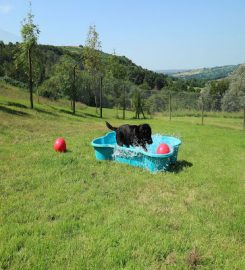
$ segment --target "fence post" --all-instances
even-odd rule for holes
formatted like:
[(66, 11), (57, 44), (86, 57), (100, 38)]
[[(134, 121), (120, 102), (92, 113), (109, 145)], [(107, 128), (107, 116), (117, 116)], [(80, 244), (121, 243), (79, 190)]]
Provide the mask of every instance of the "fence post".
[(126, 103), (126, 94), (125, 85), (123, 82), (124, 93), (124, 97), (123, 110), (123, 118), (125, 121), (125, 117)]
[(75, 116), (75, 110), (76, 94), (76, 69), (77, 65), (75, 65), (73, 69), (73, 87), (72, 91), (73, 91), (72, 95), (73, 103), (72, 108), (72, 112)]
[(244, 106), (244, 110), (243, 123), (243, 130), (245, 130), (245, 108)]
[(102, 118), (102, 75), (100, 78), (100, 118)]
[(201, 113), (202, 121), (202, 126), (204, 122), (204, 100), (202, 97), (202, 115)]
[(172, 109), (171, 104), (171, 93), (169, 93), (169, 118), (171, 121), (171, 113)]

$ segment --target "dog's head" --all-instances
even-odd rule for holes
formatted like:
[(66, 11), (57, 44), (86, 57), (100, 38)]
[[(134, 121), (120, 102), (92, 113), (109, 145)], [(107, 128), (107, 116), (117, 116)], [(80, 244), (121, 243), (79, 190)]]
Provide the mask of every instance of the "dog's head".
[(138, 134), (139, 134), (139, 138), (148, 144), (152, 144), (153, 142), (151, 136), (152, 133), (151, 128), (148, 124), (141, 124), (143, 125), (139, 125)]

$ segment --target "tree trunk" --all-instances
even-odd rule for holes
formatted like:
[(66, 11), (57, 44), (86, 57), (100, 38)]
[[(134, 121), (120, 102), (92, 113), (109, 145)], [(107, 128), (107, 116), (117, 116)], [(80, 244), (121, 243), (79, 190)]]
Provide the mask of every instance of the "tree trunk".
[(172, 106), (171, 97), (171, 93), (169, 93), (169, 117), (170, 121), (172, 117)]
[(102, 76), (100, 79), (100, 118), (102, 118)]
[(143, 110), (142, 105), (140, 106), (143, 117), (145, 120), (145, 116)]
[(29, 69), (29, 85), (30, 101), (31, 109), (33, 109), (33, 88), (32, 73), (32, 61), (31, 48), (28, 49), (28, 53)]
[(124, 97), (123, 110), (123, 118), (125, 121), (125, 117), (126, 103), (126, 94), (125, 85), (123, 86), (124, 90)]
[(138, 93), (138, 100), (137, 109), (138, 119), (140, 119), (140, 105), (141, 107), (140, 103), (141, 105), (140, 93)]
[(204, 100), (202, 97), (202, 107), (201, 118), (201, 122), (203, 126), (204, 120)]
[(116, 118), (119, 118), (119, 113), (118, 115), (119, 106), (117, 102), (116, 109)]
[(72, 104), (73, 102), (72, 107), (72, 112), (75, 116), (75, 99), (73, 99), (73, 100)]
[(75, 86), (76, 74), (75, 72), (76, 68), (76, 64), (73, 69), (73, 91), (72, 95), (73, 99), (72, 104), (72, 112), (75, 116), (75, 108), (76, 94), (76, 84)]
[(97, 101), (97, 97), (95, 92), (94, 97), (96, 109), (96, 114), (98, 114)]
[(243, 121), (243, 130), (245, 130), (245, 108), (244, 106), (244, 110)]
[(37, 100), (38, 104), (40, 104), (39, 95), (39, 91), (37, 87)]

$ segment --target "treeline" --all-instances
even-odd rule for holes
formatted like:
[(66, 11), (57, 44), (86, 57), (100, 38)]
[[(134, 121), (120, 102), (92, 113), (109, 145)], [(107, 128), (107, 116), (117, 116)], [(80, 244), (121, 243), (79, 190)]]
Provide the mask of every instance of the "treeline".
[[(181, 93), (191, 93), (200, 95), (201, 103), (211, 110), (222, 110), (233, 111), (238, 110), (244, 106), (245, 79), (245, 68), (241, 65), (228, 80), (209, 82), (197, 78), (187, 79), (175, 78), (148, 70), (138, 66), (124, 56), (118, 56), (114, 53), (110, 54), (103, 53), (100, 40), (95, 25), (90, 25), (85, 45), (76, 47), (66, 46), (60, 47), (48, 45), (39, 45), (38, 40), (40, 33), (39, 26), (35, 24), (30, 1), (30, 9), (21, 24), (21, 32), (22, 42), (5, 44), (0, 40), (0, 79), (17, 86), (29, 89), (30, 107), (33, 108), (33, 93), (52, 99), (67, 98), (71, 100), (72, 111), (75, 115), (75, 102), (82, 102), (91, 106), (100, 107), (100, 117), (102, 117), (102, 107), (122, 107), (125, 115), (126, 108), (134, 109), (137, 119), (147, 109), (149, 113), (163, 110), (166, 106), (167, 95), (170, 99), (174, 92), (177, 97)], [(183, 105), (193, 109), (194, 100), (181, 97), (181, 103), (175, 104), (181, 109)], [(219, 96), (219, 102), (205, 98), (208, 96)], [(218, 74), (224, 70), (217, 69)]]
[[(61, 47), (49, 45), (37, 45), (38, 65), (38, 74), (36, 82), (37, 86), (41, 85), (45, 80), (49, 79), (52, 74), (54, 66), (64, 57), (68, 56), (74, 60), (74, 61), (79, 62), (83, 57), (83, 49), (84, 48), (80, 47), (80, 53), (76, 52), (72, 52), (68, 49)], [(127, 70), (127, 74), (125, 79), (142, 88), (147, 89), (155, 89), (159, 90), (163, 87), (167, 85), (169, 80), (166, 75), (156, 73), (140, 67), (135, 64), (130, 60), (123, 56), (115, 56), (118, 60), (118, 64), (123, 65)], [(15, 56), (17, 55), (19, 47), (19, 43), (11, 43), (6, 44), (2, 41), (0, 41), (0, 77), (6, 76), (12, 78), (21, 82), (26, 83), (28, 79), (25, 70), (20, 66), (16, 67)], [(102, 56), (106, 70), (109, 71), (110, 59), (111, 55), (100, 52)], [(83, 71), (84, 67), (81, 62), (81, 69)]]
[[(80, 101), (92, 106), (96, 106), (96, 99), (93, 95), (96, 93), (98, 101), (100, 77), (98, 74), (92, 76), (85, 66), (84, 53), (84, 47), (80, 46), (75, 48), (69, 47), (62, 47), (47, 45), (37, 45), (35, 51), (35, 58), (33, 62), (33, 79), (35, 91), (40, 95), (50, 98), (56, 99), (70, 96), (71, 88), (69, 91), (68, 82), (72, 86), (73, 67), (76, 66), (76, 101)], [(101, 58), (101, 70), (97, 73), (101, 73), (103, 77), (103, 106), (107, 107), (120, 106), (125, 90), (128, 96), (132, 96), (134, 91), (150, 91), (154, 90), (159, 91), (190, 91), (192, 92), (199, 91), (199, 88), (204, 87), (205, 82), (197, 79), (189, 80), (183, 80), (166, 76), (140, 67), (124, 56), (119, 56), (111, 54), (106, 54), (98, 50)], [(0, 77), (4, 77), (7, 82), (22, 87), (28, 86), (28, 74), (24, 65), (18, 65), (17, 56), (21, 47), (19, 43), (11, 43), (5, 44), (0, 40)]]
[[(242, 65), (229, 77), (225, 79), (214, 81), (209, 81), (194, 79), (187, 80), (176, 78), (172, 78), (163, 74), (159, 74), (142, 68), (136, 65), (130, 60), (124, 56), (118, 56), (111, 54), (107, 54), (99, 51), (103, 68), (101, 74), (92, 76), (90, 72), (85, 68), (83, 54), (84, 47), (62, 47), (47, 45), (38, 45), (36, 49), (36, 57), (37, 59), (34, 70), (34, 90), (38, 95), (53, 99), (66, 98), (92, 106), (99, 107), (101, 76), (103, 77), (102, 84), (102, 93), (103, 107), (114, 108), (134, 109), (137, 116), (143, 110), (150, 114), (162, 111), (167, 110), (169, 105), (169, 93), (172, 93), (173, 109), (201, 109), (203, 102), (206, 111), (212, 110), (217, 111), (237, 111), (243, 108), (245, 80), (244, 66)], [(18, 55), (19, 43), (11, 43), (5, 44), (0, 41), (0, 79), (19, 87), (28, 88), (28, 75), (24, 66), (17, 63), (16, 55)], [(76, 77), (74, 83), (74, 67), (76, 66), (75, 71)]]

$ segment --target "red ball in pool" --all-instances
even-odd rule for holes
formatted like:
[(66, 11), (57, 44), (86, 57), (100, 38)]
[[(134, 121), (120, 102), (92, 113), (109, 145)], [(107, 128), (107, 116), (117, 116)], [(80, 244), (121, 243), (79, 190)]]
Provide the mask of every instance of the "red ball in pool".
[(54, 150), (60, 152), (66, 152), (66, 144), (64, 139), (62, 138), (57, 138), (54, 145)]
[(157, 149), (157, 154), (168, 154), (170, 151), (170, 149), (168, 145), (164, 143), (163, 143), (159, 145)]

